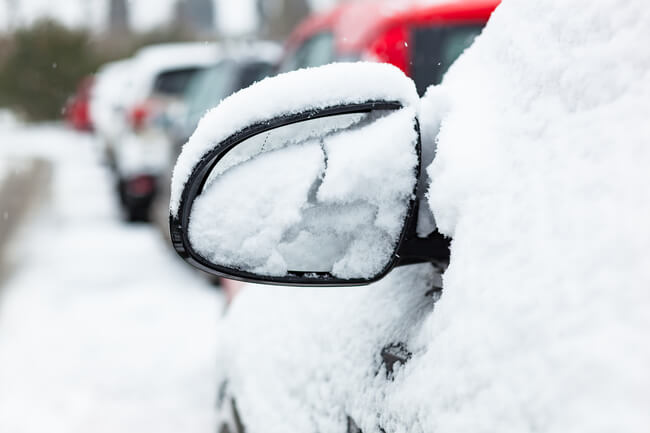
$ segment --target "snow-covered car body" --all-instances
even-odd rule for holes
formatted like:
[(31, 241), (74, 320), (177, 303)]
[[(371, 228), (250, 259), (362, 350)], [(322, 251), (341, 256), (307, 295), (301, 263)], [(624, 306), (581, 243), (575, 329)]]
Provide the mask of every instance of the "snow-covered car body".
[[(650, 20), (643, 1), (630, 1), (623, 7), (615, 1), (569, 3), (559, 0), (502, 3), (475, 44), (453, 65), (441, 86), (429, 88), (417, 107), (423, 148), (436, 149), (436, 158), (426, 167), (430, 185), (426, 199), (440, 230), (453, 238), (449, 266), (443, 276), (428, 263), (397, 267), (381, 280), (367, 286), (319, 289), (249, 285), (235, 300), (220, 326), (221, 383), (219, 401), (224, 432), (465, 432), (488, 431), (545, 432), (646, 432), (649, 426), (650, 351), (646, 342), (650, 321), (647, 311), (650, 300), (650, 232), (646, 223), (650, 208), (647, 191), (650, 131), (646, 118), (650, 109), (650, 52), (628, 49), (630, 42), (647, 39)], [(220, 186), (218, 178), (207, 179), (195, 195), (183, 192), (202, 174), (193, 169), (204, 156), (233, 144), (248, 127), (269, 119), (269, 110), (234, 97), (220, 106), (231, 111), (230, 132), (210, 122), (223, 116), (219, 107), (205, 117), (180, 159), (170, 209), (173, 224), (184, 202)], [(341, 81), (364, 89), (375, 82), (377, 95), (402, 85), (368, 68), (366, 83)], [(293, 159), (278, 163), (275, 171), (293, 174)], [(350, 170), (361, 170), (364, 157), (351, 158)], [(228, 177), (235, 181), (229, 188), (238, 191), (242, 178)], [(213, 228), (199, 223), (197, 237)], [(215, 262), (223, 259), (207, 252), (204, 259)], [(234, 211), (247, 213), (246, 199)], [(219, 202), (220, 211), (229, 213), (228, 202)], [(288, 74), (274, 84), (302, 76)], [(323, 97), (318, 88), (311, 97), (318, 101)], [(280, 90), (268, 83), (270, 97)], [(393, 156), (378, 150), (380, 161)], [(251, 280), (264, 270), (253, 269)], [(287, 93), (294, 102), (302, 95)]]

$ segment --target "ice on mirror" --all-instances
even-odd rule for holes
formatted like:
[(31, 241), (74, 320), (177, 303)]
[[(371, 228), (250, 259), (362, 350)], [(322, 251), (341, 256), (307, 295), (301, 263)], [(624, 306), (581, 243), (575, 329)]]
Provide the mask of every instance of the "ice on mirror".
[(415, 111), (407, 108), (392, 112), (343, 115), (312, 120), (280, 128), (255, 136), (232, 149), (213, 169), (202, 192), (195, 200), (190, 217), (189, 238), (193, 249), (203, 257), (216, 264), (261, 275), (282, 276), (290, 272), (328, 272), (339, 278), (370, 278), (381, 272), (389, 262), (397, 244), (414, 190), (418, 157), (415, 150), (418, 137), (414, 123)]

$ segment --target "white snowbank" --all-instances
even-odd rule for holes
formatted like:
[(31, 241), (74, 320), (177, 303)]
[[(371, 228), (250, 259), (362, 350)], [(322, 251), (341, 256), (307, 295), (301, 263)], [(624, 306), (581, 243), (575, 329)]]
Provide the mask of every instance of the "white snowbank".
[[(190, 219), (189, 236), (195, 251), (215, 263), (265, 275), (286, 275), (289, 270), (329, 272), (342, 278), (369, 278), (379, 273), (388, 263), (397, 244), (415, 184), (418, 159), (415, 150), (417, 139), (414, 121), (416, 112), (410, 108), (405, 108), (363, 125), (359, 114), (328, 118), (297, 124), (260, 135), (234, 149), (235, 157), (226, 156), (224, 164), (219, 163), (209, 179), (207, 187), (194, 203)], [(296, 130), (301, 129), (313, 134), (324, 129), (330, 133), (316, 139)], [(352, 129), (336, 129), (351, 122)], [(307, 141), (296, 141), (303, 134)], [(239, 147), (247, 149), (247, 153), (239, 151)]]
[[(650, 293), (650, 196), (648, 192), (650, 157), (650, 52), (643, 43), (650, 39), (650, 10), (644, 0), (505, 1), (474, 45), (449, 72), (441, 88), (428, 92), (428, 109), (444, 109), (437, 157), (432, 170), (431, 204), (442, 229), (453, 236), (451, 265), (444, 278), (445, 290), (433, 313), (422, 299), (435, 276), (424, 265), (398, 269), (371, 287), (317, 290), (249, 286), (235, 302), (221, 330), (222, 377), (227, 379), (248, 432), (345, 431), (347, 414), (365, 431), (410, 432), (619, 432), (646, 433), (650, 428), (650, 348), (648, 344)], [(413, 353), (413, 358), (396, 372), (393, 383), (377, 372), (381, 347), (402, 340)], [(438, 112), (421, 121), (438, 122)]]
[(404, 106), (417, 106), (418, 99), (414, 84), (398, 69), (391, 65), (367, 63), (340, 63), (317, 68), (299, 70), (263, 80), (226, 98), (221, 104), (207, 113), (200, 122), (196, 130), (184, 148), (177, 162), (172, 179), (170, 206), (170, 213), (176, 217), (183, 188), (194, 166), (207, 152), (224, 139), (251, 124), (285, 114), (295, 113), (312, 108), (320, 108), (345, 103), (353, 103), (384, 99), (402, 102)]

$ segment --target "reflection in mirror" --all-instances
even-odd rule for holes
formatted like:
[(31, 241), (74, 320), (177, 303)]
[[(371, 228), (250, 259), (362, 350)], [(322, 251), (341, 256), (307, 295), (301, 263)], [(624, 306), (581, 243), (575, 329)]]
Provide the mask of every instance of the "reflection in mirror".
[(189, 239), (194, 251), (214, 264), (266, 276), (282, 276), (291, 273), (328, 273), (342, 279), (371, 278), (377, 275), (389, 264), (400, 236), (414, 190), (418, 160), (416, 148), (418, 138), (414, 110), (406, 108), (399, 110), (379, 110), (366, 113), (345, 114), (309, 120), (281, 127), (257, 135), (237, 145), (219, 160), (209, 175), (201, 193), (193, 202), (189, 224)]

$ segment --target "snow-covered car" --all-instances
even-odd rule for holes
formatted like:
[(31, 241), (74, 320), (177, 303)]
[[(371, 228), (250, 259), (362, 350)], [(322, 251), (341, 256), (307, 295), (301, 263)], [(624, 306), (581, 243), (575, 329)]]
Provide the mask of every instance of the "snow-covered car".
[[(503, 1), (478, 39), (451, 68), (440, 86), (430, 87), (421, 99), (413, 81), (391, 64), (341, 63), (286, 73), (261, 81), (227, 98), (203, 118), (177, 160), (171, 188), (170, 229), (174, 249), (189, 263), (212, 274), (268, 285), (250, 284), (235, 300), (220, 324), (219, 432), (343, 432), (615, 432), (645, 433), (650, 425), (650, 349), (646, 341), (650, 326), (650, 247), (648, 177), (650, 130), (647, 119), (650, 108), (650, 50), (638, 50), (633, 42), (649, 38), (650, 18), (643, 2), (541, 0), (536, 2)], [(452, 239), (449, 253), (437, 230)]]
[(214, 64), (219, 59), (219, 49), (215, 44), (201, 43), (174, 43), (150, 46), (142, 49), (129, 61), (126, 79), (120, 93), (118, 110), (122, 115), (122, 126), (118, 137), (114, 143), (113, 152), (118, 182), (118, 192), (128, 220), (145, 221), (150, 219), (150, 209), (158, 189), (159, 178), (169, 163), (171, 149), (160, 121), (164, 121), (164, 114), (167, 106), (180, 98), (194, 75), (201, 70)]

